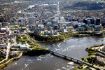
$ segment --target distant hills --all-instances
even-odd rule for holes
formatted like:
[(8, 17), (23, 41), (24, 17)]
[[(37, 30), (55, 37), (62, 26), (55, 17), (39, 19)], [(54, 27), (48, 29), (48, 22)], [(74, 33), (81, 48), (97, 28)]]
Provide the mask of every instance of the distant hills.
[(80, 1), (82, 2), (77, 2), (71, 5), (67, 5), (63, 7), (66, 9), (74, 9), (87, 10), (98, 10), (105, 9), (105, 3), (99, 2), (92, 2), (82, 1), (84, 2)]
[[(58, 1), (62, 2), (62, 7), (63, 5), (64, 9), (74, 9), (87, 10), (100, 10), (105, 8), (105, 4), (105, 0), (17, 0), (18, 1), (33, 1), (33, 4), (36, 3), (40, 2), (45, 3), (57, 3)], [(16, 0), (0, 0), (1, 5), (2, 3), (6, 3), (16, 1)], [(104, 2), (100, 2), (100, 1), (104, 1)], [(64, 4), (65, 3), (67, 4)]]
[(4, 2), (2, 3), (6, 2), (19, 1), (32, 1), (36, 2), (40, 1), (45, 2), (53, 2), (62, 1), (60, 2), (65, 1), (70, 1), (68, 2), (72, 1), (70, 2), (75, 1), (105, 1), (105, 0), (0, 0), (1, 3)]

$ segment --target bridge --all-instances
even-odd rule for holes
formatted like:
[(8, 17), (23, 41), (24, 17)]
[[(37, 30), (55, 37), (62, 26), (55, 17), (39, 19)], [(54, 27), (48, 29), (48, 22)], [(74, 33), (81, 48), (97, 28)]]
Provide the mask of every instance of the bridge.
[(60, 58), (71, 61), (77, 64), (83, 65), (83, 64), (88, 66), (97, 70), (101, 70), (100, 69), (96, 67), (91, 64), (88, 63), (81, 60), (76, 59), (62, 54), (55, 52), (51, 50), (48, 50), (51, 52), (49, 53)]

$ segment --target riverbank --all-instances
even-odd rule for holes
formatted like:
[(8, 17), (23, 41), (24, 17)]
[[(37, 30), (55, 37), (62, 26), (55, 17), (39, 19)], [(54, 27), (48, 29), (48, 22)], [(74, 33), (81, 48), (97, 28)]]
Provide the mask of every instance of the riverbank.
[[(105, 45), (101, 44), (103, 45), (96, 45), (86, 49), (87, 53), (88, 51), (88, 56), (84, 58), (82, 58), (82, 60), (90, 64), (92, 64), (92, 65), (100, 70), (104, 70), (105, 68), (105, 52), (104, 54), (105, 50)], [(85, 69), (90, 69), (92, 68), (82, 65), (84, 66), (80, 66), (82, 67), (78, 69), (84, 69), (85, 66)]]
[(101, 38), (105, 37), (105, 32), (103, 33), (98, 33), (100, 34), (96, 33), (82, 32), (75, 32), (75, 33), (70, 30), (69, 31), (64, 33), (65, 32), (59, 32), (61, 33), (57, 36), (44, 36), (38, 35), (34, 33), (32, 33), (28, 34), (37, 40), (43, 42), (50, 43), (61, 42), (71, 37), (78, 37), (76, 38), (85, 37), (96, 37)]
[(73, 33), (73, 32), (69, 30), (70, 31), (63, 33), (65, 32), (59, 32), (61, 33), (57, 36), (43, 36), (32, 33), (30, 34), (28, 34), (36, 39), (36, 40), (44, 42), (49, 43), (61, 42), (69, 38), (74, 36), (76, 33)]
[(32, 38), (28, 35), (22, 35), (17, 37), (17, 42), (20, 42), (24, 44), (28, 44), (29, 46), (29, 48), (30, 50), (23, 52), (25, 56), (26, 55), (38, 55), (43, 54), (48, 52), (48, 49), (47, 48), (43, 48), (39, 45), (41, 44), (39, 44)]
[(104, 37), (105, 37), (105, 32), (99, 33), (91, 32), (93, 33), (87, 32), (79, 32), (75, 35), (73, 36), (76, 37), (91, 37), (89, 36), (94, 37), (101, 37), (99, 38)]
[(44, 54), (49, 53), (47, 49), (48, 48), (43, 48), (37, 43), (35, 43), (37, 42), (28, 35), (19, 35), (21, 36), (17, 36), (17, 42), (20, 43), (25, 44), (26, 43), (30, 45), (30, 47), (29, 45), (30, 50), (18, 52), (20, 53), (16, 56), (11, 57), (8, 59), (4, 59), (1, 61), (0, 62), (0, 70), (8, 66), (8, 65), (16, 60), (18, 60), (20, 57), (25, 55), (26, 56), (38, 56)]
[(16, 60), (17, 60), (22, 56), (23, 52), (20, 52), (16, 57), (8, 58), (10, 59), (5, 59), (1, 61), (0, 62), (0, 70), (1, 70), (6, 67), (7, 67), (7, 65), (11, 63)]

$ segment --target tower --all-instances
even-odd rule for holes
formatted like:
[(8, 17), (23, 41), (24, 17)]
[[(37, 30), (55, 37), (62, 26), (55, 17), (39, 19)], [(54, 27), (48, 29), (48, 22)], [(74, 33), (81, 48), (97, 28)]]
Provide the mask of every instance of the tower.
[(58, 2), (57, 7), (57, 14), (58, 16), (62, 13), (60, 11), (60, 5), (59, 7), (60, 3), (61, 2)]
[(57, 11), (58, 23), (60, 22), (60, 13), (61, 15), (60, 8), (60, 2), (58, 1), (57, 7)]

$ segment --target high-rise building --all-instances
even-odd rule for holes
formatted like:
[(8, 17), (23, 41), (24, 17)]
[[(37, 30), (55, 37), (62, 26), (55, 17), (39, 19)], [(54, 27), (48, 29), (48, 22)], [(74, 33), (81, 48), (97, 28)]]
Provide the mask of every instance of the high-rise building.
[(100, 25), (101, 23), (101, 21), (98, 17), (96, 20), (96, 25)]

